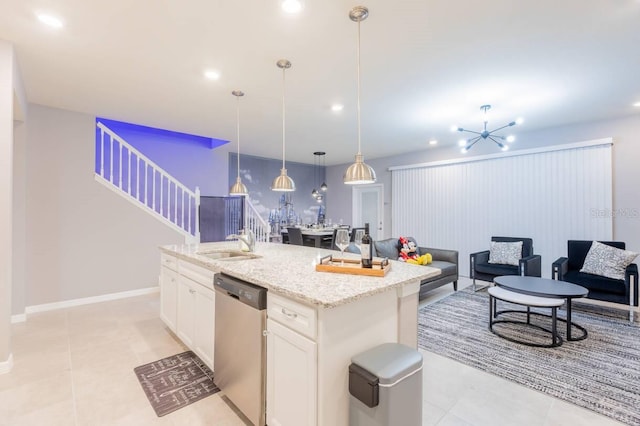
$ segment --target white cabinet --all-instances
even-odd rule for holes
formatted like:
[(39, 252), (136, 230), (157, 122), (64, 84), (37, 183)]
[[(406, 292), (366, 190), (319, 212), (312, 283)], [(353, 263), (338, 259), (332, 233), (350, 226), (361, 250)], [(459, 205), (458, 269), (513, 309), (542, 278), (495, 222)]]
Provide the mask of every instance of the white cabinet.
[(209, 368), (213, 369), (215, 320), (215, 296), (213, 286), (214, 272), (163, 253), (161, 259), (160, 287), (161, 291), (161, 318), (170, 329), (181, 339), (184, 344), (201, 358)]
[[(308, 307), (299, 304), (300, 310), (296, 309), (296, 303), (273, 295), (268, 295), (268, 309), (281, 315), (272, 315), (267, 321), (267, 394), (266, 423), (271, 426), (290, 426), (317, 425), (317, 346), (316, 342), (284, 325), (280, 324), (277, 320), (292, 321), (287, 325), (300, 324), (296, 320), (304, 313), (308, 313)], [(287, 306), (283, 312), (281, 303), (284, 299)], [(276, 312), (275, 306), (279, 306)]]
[(213, 369), (215, 321), (214, 317), (215, 307), (215, 296), (214, 291), (180, 274), (178, 283), (177, 330), (177, 335), (183, 342), (187, 346), (202, 359), (209, 368)]
[(160, 315), (165, 324), (174, 332), (176, 332), (177, 316), (177, 290), (178, 276), (177, 272), (163, 265), (161, 268), (160, 280), (161, 302), (161, 310)]
[(200, 286), (196, 289), (195, 310), (195, 328), (193, 348), (196, 354), (213, 370), (214, 350), (215, 318), (215, 292), (212, 290)]
[(197, 292), (195, 286), (198, 285), (186, 277), (180, 276), (178, 284), (177, 324), (177, 335), (183, 342), (187, 346), (193, 350), (194, 349), (195, 329), (196, 325), (195, 320), (195, 311)]

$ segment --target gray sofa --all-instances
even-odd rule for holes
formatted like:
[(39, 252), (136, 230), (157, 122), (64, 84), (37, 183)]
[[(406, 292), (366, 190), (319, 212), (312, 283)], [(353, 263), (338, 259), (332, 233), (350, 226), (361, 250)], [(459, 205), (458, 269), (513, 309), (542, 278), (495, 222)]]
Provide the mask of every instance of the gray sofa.
[[(441, 273), (434, 277), (423, 280), (420, 285), (419, 299), (423, 299), (427, 292), (448, 283), (453, 283), (454, 291), (457, 291), (458, 271), (458, 251), (425, 247), (420, 247), (412, 236), (407, 239), (414, 242), (418, 248), (418, 255), (430, 253), (433, 259), (432, 263), (427, 265), (440, 269)], [(397, 260), (399, 256), (398, 238), (390, 238), (384, 240), (374, 241), (374, 256), (381, 257), (386, 257), (392, 260)]]

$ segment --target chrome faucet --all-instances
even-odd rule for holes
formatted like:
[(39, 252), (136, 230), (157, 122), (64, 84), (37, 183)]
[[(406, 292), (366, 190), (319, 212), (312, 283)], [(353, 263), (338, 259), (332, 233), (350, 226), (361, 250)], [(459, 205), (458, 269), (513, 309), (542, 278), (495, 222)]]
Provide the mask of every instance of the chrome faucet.
[(238, 239), (240, 246), (241, 251), (255, 252), (255, 235), (252, 230), (246, 230), (242, 229), (239, 234), (231, 234), (226, 237), (226, 240)]

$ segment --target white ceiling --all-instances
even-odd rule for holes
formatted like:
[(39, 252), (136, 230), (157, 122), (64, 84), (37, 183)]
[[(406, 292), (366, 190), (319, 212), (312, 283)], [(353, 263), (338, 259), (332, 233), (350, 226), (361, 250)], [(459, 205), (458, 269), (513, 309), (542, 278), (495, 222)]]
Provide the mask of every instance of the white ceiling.
[[(356, 101), (356, 24), (348, 18), (349, 9), (359, 4), (369, 7), (370, 17), (361, 24), (362, 148), (365, 160), (428, 148), (427, 140), (436, 137), (441, 148), (457, 150), (458, 135), (449, 131), (451, 124), (481, 130), (480, 104), (493, 104), (489, 127), (497, 127), (522, 115), (526, 122), (513, 133), (640, 113), (632, 104), (640, 101), (640, 0), (491, 0), (482, 2), (475, 0), (306, 0), (303, 12), (294, 18), (280, 11), (277, 0), (120, 0), (98, 1), (74, 0), (0, 0), (0, 38), (14, 43), (29, 102), (157, 127), (235, 141), (235, 99), (230, 92), (237, 88), (247, 93), (241, 102), (241, 131), (242, 153), (281, 159), (282, 127), (282, 73), (274, 63), (284, 57), (294, 64), (286, 73), (286, 120), (287, 160), (314, 163), (313, 151), (326, 151), (326, 165), (350, 162), (357, 150)], [(65, 20), (61, 31), (42, 26), (33, 16), (38, 10), (53, 13)], [(203, 78), (205, 68), (217, 68), (222, 76), (217, 82)], [(338, 101), (346, 106), (340, 114), (331, 111), (330, 105)]]

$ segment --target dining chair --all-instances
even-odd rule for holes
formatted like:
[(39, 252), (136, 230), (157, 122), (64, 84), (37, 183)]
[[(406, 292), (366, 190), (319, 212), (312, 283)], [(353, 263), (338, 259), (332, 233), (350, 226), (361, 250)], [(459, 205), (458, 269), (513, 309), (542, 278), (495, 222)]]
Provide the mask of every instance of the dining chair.
[(302, 246), (303, 244), (303, 238), (302, 233), (300, 228), (290, 227), (287, 230), (289, 242), (289, 244), (298, 245)]
[(351, 231), (350, 238), (350, 242), (354, 242), (355, 240), (356, 232), (357, 230), (361, 230), (364, 231), (365, 227), (359, 228), (354, 227)]

